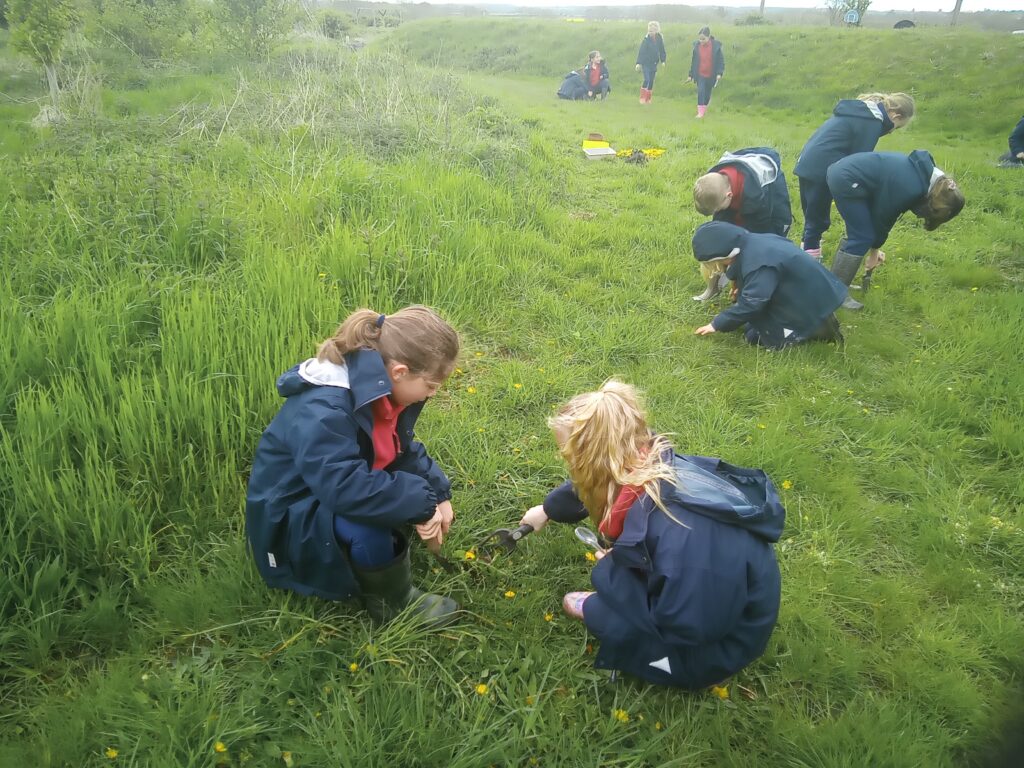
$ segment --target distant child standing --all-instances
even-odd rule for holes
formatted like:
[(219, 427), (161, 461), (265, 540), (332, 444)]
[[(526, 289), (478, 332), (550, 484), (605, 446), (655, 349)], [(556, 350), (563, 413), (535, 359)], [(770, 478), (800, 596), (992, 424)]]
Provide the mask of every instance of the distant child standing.
[(725, 64), (724, 55), (721, 43), (712, 36), (708, 26), (704, 26), (699, 30), (698, 39), (694, 42), (690, 69), (687, 82), (695, 82), (697, 86), (697, 118), (704, 118), (711, 98), (712, 89), (717, 86), (724, 73)]
[(583, 71), (583, 78), (588, 90), (588, 98), (597, 98), (603, 100), (610, 91), (609, 71), (600, 52), (595, 50), (589, 53), (589, 60)]
[[(936, 167), (931, 154), (923, 150), (916, 150), (907, 155), (886, 152), (858, 153), (842, 159), (830, 166), (827, 175), (828, 188), (846, 225), (846, 238), (843, 246), (837, 251), (831, 271), (849, 287), (867, 255), (866, 270), (872, 270), (885, 261), (885, 254), (879, 250), (902, 213), (910, 211), (924, 220), (925, 229), (931, 231), (958, 215), (965, 203), (964, 195), (954, 180)], [(848, 309), (860, 310), (864, 305), (849, 298), (842, 305)]]
[(694, 690), (720, 683), (764, 654), (778, 616), (782, 580), (773, 547), (784, 527), (785, 511), (770, 479), (760, 470), (736, 467), (714, 458), (677, 455), (664, 437), (651, 432), (635, 389), (612, 379), (598, 390), (573, 397), (548, 421), (571, 480), (548, 494), (543, 504), (529, 509), (521, 520), (539, 531), (550, 519), (573, 524), (589, 518), (612, 547), (597, 553), (599, 561), (590, 573), (594, 591), (566, 593), (562, 606), (568, 615), (582, 620), (601, 643), (595, 667), (622, 671), (652, 683)]
[(658, 65), (666, 63), (666, 53), (659, 22), (653, 21), (648, 23), (648, 32), (641, 42), (636, 61), (636, 70), (643, 73), (643, 81), (640, 92), (640, 104), (651, 104), (653, 87)]
[[(781, 158), (776, 150), (766, 147), (753, 147), (725, 153), (707, 173), (698, 178), (694, 188), (695, 207), (701, 214), (711, 216), (713, 220), (733, 223), (753, 233), (769, 233), (786, 237), (793, 220), (788, 188), (781, 166)], [(693, 297), (696, 301), (705, 301), (717, 295), (724, 286), (725, 280), (724, 273), (706, 268), (706, 262), (700, 262), (702, 274), (708, 284), (703, 294)]]
[(333, 600), (361, 597), (373, 620), (386, 622), (411, 605), (416, 617), (430, 625), (449, 623), (458, 607), (450, 598), (422, 593), (412, 585), (407, 529), (413, 526), (430, 548), (439, 547), (454, 518), (449, 480), (414, 437), (413, 428), (425, 403), (452, 372), (460, 348), (457, 333), (431, 309), (412, 305), (389, 316), (361, 308), (347, 318), (332, 337), (321, 343), (317, 355), (291, 368), (277, 380), (277, 390), (286, 402), (265, 431), (256, 449), (246, 500), (246, 531), (260, 575), (270, 586)]
[(873, 151), (879, 138), (909, 123), (915, 113), (915, 104), (912, 97), (904, 93), (864, 94), (855, 99), (839, 101), (833, 111), (833, 115), (812, 135), (803, 148), (795, 168), (795, 174), (798, 178), (801, 204), (804, 218), (804, 226), (802, 247), (816, 259), (821, 260), (821, 236), (831, 225), (830, 215), (832, 200), (826, 178), (828, 167), (842, 158), (855, 153)]

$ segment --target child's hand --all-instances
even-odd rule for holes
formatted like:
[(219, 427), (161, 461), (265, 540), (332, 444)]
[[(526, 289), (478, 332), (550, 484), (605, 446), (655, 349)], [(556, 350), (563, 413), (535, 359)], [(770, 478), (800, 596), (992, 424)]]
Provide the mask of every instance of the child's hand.
[(712, 324), (708, 324), (695, 330), (694, 334), (702, 336), (712, 334), (716, 332), (716, 330)]
[(438, 508), (432, 518), (424, 523), (415, 525), (415, 529), (420, 538), (429, 545), (430, 540), (435, 540), (439, 546), (443, 540), (442, 522), (443, 518)]
[(688, 83), (690, 83), (694, 82), (692, 77), (688, 77), (685, 82)]
[(531, 508), (525, 513), (520, 521), (520, 524), (528, 524), (532, 526), (535, 531), (539, 531), (549, 522), (549, 518), (544, 510), (543, 505), (538, 505)]
[(438, 504), (436, 510), (442, 516), (442, 522), (441, 529), (443, 534), (447, 535), (454, 519), (455, 514), (450, 500)]
[(868, 253), (865, 265), (866, 270), (874, 269), (884, 263), (886, 258), (885, 253), (879, 249), (871, 249)]
[(635, 69), (638, 72), (640, 72), (642, 68), (640, 64), (636, 64)]

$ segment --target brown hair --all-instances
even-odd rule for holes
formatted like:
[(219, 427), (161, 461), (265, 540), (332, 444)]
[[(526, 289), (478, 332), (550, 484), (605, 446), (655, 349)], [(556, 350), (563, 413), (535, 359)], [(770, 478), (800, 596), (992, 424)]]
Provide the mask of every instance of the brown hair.
[(392, 315), (384, 315), (366, 308), (358, 309), (346, 318), (332, 337), (322, 342), (318, 349), (317, 359), (341, 365), (344, 355), (362, 348), (377, 350), (386, 364), (397, 363), (407, 365), (413, 375), (429, 375), (442, 382), (453, 370), (459, 351), (459, 339), (456, 331), (432, 309), (418, 304), (400, 310)]
[(958, 215), (965, 205), (965, 197), (956, 182), (950, 176), (943, 176), (932, 185), (918, 214), (924, 219), (924, 226), (926, 230), (931, 231), (937, 229), (940, 225), (949, 221)]
[(698, 36), (702, 36), (711, 37), (711, 32), (709, 26), (702, 26), (698, 32)]

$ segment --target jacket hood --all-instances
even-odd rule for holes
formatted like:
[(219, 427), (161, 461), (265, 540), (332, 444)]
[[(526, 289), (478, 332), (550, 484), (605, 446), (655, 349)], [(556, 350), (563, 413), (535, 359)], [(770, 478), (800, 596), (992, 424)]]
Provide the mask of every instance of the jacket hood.
[(770, 479), (759, 470), (744, 470), (714, 459), (699, 457), (686, 458), (676, 455), (673, 463), (678, 479), (678, 487), (669, 485), (665, 495), (665, 502), (675, 501), (692, 512), (727, 524), (746, 529), (758, 537), (770, 542), (778, 541), (784, 528), (785, 511)]
[(735, 154), (727, 151), (719, 160), (714, 169), (729, 164), (738, 164), (747, 168), (758, 182), (761, 187), (767, 186), (777, 180), (780, 168), (773, 158), (765, 154), (752, 153), (744, 154)]
[(717, 221), (711, 221), (698, 227), (692, 239), (692, 244), (695, 257), (698, 261), (706, 261), (711, 259), (727, 257), (736, 249), (741, 247), (743, 240), (747, 233), (743, 228), (727, 222)]

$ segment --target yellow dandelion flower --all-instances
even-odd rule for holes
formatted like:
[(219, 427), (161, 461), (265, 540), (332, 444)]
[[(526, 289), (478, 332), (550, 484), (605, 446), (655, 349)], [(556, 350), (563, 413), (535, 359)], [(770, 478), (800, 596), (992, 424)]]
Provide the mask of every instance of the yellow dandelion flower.
[(283, 751), (280, 756), (285, 764), (286, 768), (293, 768), (294, 764), (292, 753), (289, 751)]
[(523, 388), (521, 387), (523, 387), (522, 383), (518, 383), (518, 382), (513, 384), (513, 387), (518, 390)]
[(511, 599), (515, 597), (516, 596), (516, 592), (512, 590), (507, 590), (504, 594), (505, 598)]
[(464, 372), (462, 368), (456, 367), (454, 371), (455, 375), (462, 375)]
[(112, 760), (117, 758), (119, 753), (118, 750), (112, 747), (108, 747), (104, 753), (106, 757)]
[(758, 423), (757, 426), (758, 429), (766, 429), (766, 424), (762, 423)]
[(536, 370), (541, 373), (545, 373), (546, 372), (544, 367), (540, 367)]
[(525, 697), (525, 702), (527, 706), (533, 706), (535, 701), (534, 697), (531, 695), (529, 695)]
[(477, 388), (473, 386), (468, 386), (466, 390), (468, 394), (474, 394), (477, 392)]
[(782, 482), (782, 488), (785, 490), (789, 490), (793, 487), (793, 483), (789, 480), (787, 479)]
[(326, 273), (325, 273), (322, 272), (318, 274), (318, 277), (321, 278), (321, 279), (326, 277)]
[(475, 357), (479, 358), (484, 356), (484, 353), (479, 351), (478, 350), (475, 354)]
[(870, 412), (871, 411), (867, 408), (866, 407), (862, 408), (862, 413), (869, 414)]
[(971, 292), (977, 292), (979, 289), (979, 287), (972, 287), (971, 290)]
[(720, 699), (724, 700), (729, 698), (729, 692), (727, 686), (711, 686), (711, 692)]
[(328, 685), (323, 687), (323, 693), (325, 694), (329, 694), (333, 692), (333, 686)]
[(214, 746), (214, 751), (218, 753), (223, 753), (227, 752), (228, 748), (223, 742), (217, 741)]
[(476, 559), (476, 557), (475, 553), (471, 550), (467, 550), (464, 555), (464, 559), (467, 560), (472, 560)]
[(626, 723), (630, 722), (630, 716), (625, 710), (617, 709), (613, 711), (613, 715), (619, 722)]
[(654, 724), (655, 730), (660, 731), (664, 728), (663, 724), (659, 721)]
[(286, 702), (288, 706), (295, 706), (297, 702), (297, 699), (293, 698), (289, 698)]
[(322, 716), (322, 712), (320, 711), (318, 711), (314, 713), (314, 717), (316, 718), (320, 718)]
[(349, 666), (349, 671), (354, 673), (354, 672), (358, 671), (359, 667), (358, 663), (354, 662), (352, 662)]
[(848, 389), (847, 392), (847, 394), (852, 395), (854, 394), (854, 390), (850, 389)]
[(552, 621), (554, 617), (553, 613), (545, 613), (544, 615), (544, 619), (547, 623)]
[(590, 562), (596, 562), (596, 557), (593, 552), (587, 551), (584, 556), (585, 556), (586, 560)]
[(482, 696), (487, 694), (489, 689), (487, 684), (481, 683), (475, 687), (475, 691), (477, 694)]

